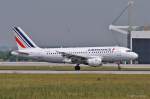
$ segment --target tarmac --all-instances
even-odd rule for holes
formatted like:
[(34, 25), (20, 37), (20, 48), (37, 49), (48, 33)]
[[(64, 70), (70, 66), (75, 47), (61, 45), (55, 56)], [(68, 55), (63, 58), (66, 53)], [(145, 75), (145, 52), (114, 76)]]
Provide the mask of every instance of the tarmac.
[[(150, 74), (150, 71), (138, 71), (140, 70), (136, 71), (56, 71), (40, 70), (0, 70), (0, 74)], [(72, 64), (57, 64), (53, 63), (39, 62), (0, 62), (0, 66), (75, 66)], [(150, 64), (144, 65), (146, 64), (136, 64), (128, 65), (124, 64), (120, 66), (123, 68), (150, 68)], [(115, 64), (104, 64), (104, 66), (118, 66)], [(87, 66), (85, 65), (80, 65), (83, 66)]]
[[(0, 62), (0, 66), (75, 66), (75, 64), (70, 64), (56, 63), (41, 62)], [(124, 67), (131, 68), (129, 67), (136, 68), (150, 68), (150, 64), (122, 64), (119, 66)], [(103, 66), (117, 66), (117, 64), (103, 64)], [(82, 64), (79, 66), (88, 66), (86, 65), (82, 65)]]
[(0, 70), (0, 74), (150, 74), (150, 71), (49, 71), (45, 70), (47, 71), (43, 70), (44, 71), (40, 70)]

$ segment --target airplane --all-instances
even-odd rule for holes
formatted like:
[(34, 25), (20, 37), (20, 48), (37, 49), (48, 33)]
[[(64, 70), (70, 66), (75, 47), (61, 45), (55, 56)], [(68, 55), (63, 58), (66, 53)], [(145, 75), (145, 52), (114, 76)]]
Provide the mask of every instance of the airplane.
[(76, 64), (75, 66), (75, 70), (80, 70), (80, 64), (82, 64), (97, 67), (97, 66), (101, 66), (103, 62), (116, 62), (133, 60), (138, 58), (138, 54), (134, 52), (133, 53), (130, 49), (123, 47), (114, 46), (106, 47), (80, 47), (62, 48), (42, 48), (38, 47), (24, 31), (19, 27), (15, 27), (11, 28), (13, 29), (15, 36), (15, 40), (17, 44), (18, 48), (18, 50), (12, 51), (11, 54), (14, 55), (20, 56), (33, 58), (38, 60), (47, 62), (56, 63), (65, 63)]

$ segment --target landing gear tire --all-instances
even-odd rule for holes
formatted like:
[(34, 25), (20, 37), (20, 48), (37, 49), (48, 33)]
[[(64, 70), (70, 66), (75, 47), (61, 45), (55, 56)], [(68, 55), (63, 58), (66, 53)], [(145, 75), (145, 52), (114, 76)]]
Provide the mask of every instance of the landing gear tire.
[(76, 67), (75, 65), (75, 70), (78, 71), (80, 70), (80, 66), (78, 64)]

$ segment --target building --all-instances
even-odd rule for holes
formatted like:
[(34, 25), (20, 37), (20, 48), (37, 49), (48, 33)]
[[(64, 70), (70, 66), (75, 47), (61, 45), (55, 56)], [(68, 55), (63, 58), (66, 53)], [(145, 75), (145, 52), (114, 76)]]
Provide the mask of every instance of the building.
[[(134, 52), (138, 53), (139, 57), (137, 60), (138, 63), (141, 64), (150, 64), (150, 28), (148, 25), (147, 27), (143, 26), (132, 26), (132, 30), (130, 34), (130, 38), (131, 39), (127, 38), (127, 41), (130, 41), (130, 47)], [(110, 25), (109, 29), (114, 31), (119, 32), (123, 34), (127, 35), (129, 34), (128, 31), (129, 26), (120, 26)]]
[(131, 49), (135, 52), (139, 54), (139, 56), (138, 60), (137, 60), (139, 64), (150, 64), (150, 31), (146, 29), (142, 30), (132, 31), (131, 34), (131, 46), (132, 48)]

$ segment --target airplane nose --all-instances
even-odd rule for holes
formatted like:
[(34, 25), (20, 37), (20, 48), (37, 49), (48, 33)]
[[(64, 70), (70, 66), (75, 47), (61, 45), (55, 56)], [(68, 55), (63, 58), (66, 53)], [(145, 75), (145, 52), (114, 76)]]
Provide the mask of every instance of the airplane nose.
[(138, 54), (136, 53), (134, 53), (133, 56), (134, 59), (137, 59), (138, 58)]

